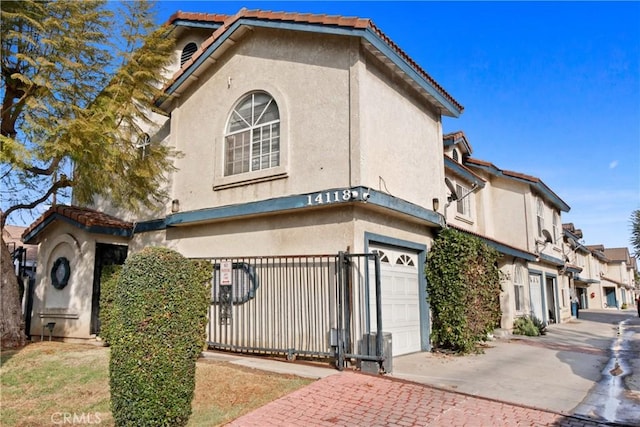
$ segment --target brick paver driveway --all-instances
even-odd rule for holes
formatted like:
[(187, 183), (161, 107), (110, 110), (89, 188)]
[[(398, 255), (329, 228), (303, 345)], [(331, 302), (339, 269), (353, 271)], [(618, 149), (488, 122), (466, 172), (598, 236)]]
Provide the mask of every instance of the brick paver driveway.
[(571, 427), (604, 425), (591, 420), (578, 418), (556, 413), (453, 392), (391, 378), (350, 372), (344, 372), (322, 379), (233, 421), (227, 426), (418, 426), (477, 426), (481, 427), (506, 426), (566, 426)]

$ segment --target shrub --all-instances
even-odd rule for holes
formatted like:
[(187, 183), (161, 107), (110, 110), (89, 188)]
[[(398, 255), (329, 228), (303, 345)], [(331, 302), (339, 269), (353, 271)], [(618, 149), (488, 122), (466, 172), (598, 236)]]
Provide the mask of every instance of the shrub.
[(478, 343), (485, 340), (499, 323), (501, 312), (499, 303), (500, 285), (500, 274), (497, 265), (498, 253), (477, 238), (452, 229), (445, 229), (437, 237), (427, 259), (426, 273), (427, 279), (427, 299), (431, 307), (432, 315), (432, 332), (431, 336), (434, 346), (462, 353), (468, 353), (476, 349)]
[(540, 335), (545, 335), (546, 333), (546, 326), (542, 320), (533, 315), (532, 314), (531, 319), (536, 328), (537, 328)]
[(514, 319), (514, 328), (513, 333), (519, 335), (533, 336), (537, 336), (546, 334), (546, 326), (543, 321), (539, 319), (535, 316), (525, 316), (527, 315)]
[(99, 304), (100, 308), (99, 316), (100, 322), (100, 330), (99, 335), (108, 345), (111, 341), (113, 326), (112, 320), (117, 317), (114, 311), (114, 299), (116, 286), (119, 279), (122, 266), (120, 265), (108, 265), (103, 267), (100, 282), (100, 300)]
[(529, 316), (522, 316), (514, 320), (514, 326), (513, 333), (518, 335), (533, 336), (537, 336), (541, 334), (538, 329)]
[(116, 316), (111, 324), (112, 328), (109, 333), (111, 344), (110, 375), (111, 402), (114, 420), (118, 426), (185, 426), (190, 415), (195, 382), (195, 361), (204, 347), (206, 320), (210, 297), (209, 283), (212, 275), (212, 264), (192, 261), (169, 249), (156, 247), (146, 249), (129, 257), (123, 267), (115, 288), (114, 307)]

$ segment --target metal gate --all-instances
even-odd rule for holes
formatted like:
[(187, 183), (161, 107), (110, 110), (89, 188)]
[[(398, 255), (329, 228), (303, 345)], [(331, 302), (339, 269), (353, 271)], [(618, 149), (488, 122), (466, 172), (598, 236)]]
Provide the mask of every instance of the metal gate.
[[(210, 259), (214, 266), (208, 328), (208, 347), (213, 349), (255, 354), (285, 355), (289, 360), (299, 357), (318, 359), (331, 359), (340, 371), (351, 362), (374, 364), (378, 371), (391, 370), (384, 363), (391, 360), (390, 342), (384, 344), (381, 324), (380, 267), (378, 254), (351, 254), (342, 252), (336, 255), (282, 256), (266, 257), (220, 258)], [(370, 325), (370, 306), (375, 307), (377, 324)]]

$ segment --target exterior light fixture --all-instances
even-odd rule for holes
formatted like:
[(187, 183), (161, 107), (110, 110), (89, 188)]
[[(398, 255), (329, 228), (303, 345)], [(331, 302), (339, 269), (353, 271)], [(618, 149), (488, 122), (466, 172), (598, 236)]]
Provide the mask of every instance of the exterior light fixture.
[(432, 202), (433, 211), (437, 212), (439, 208), (440, 203), (438, 198), (434, 198), (433, 197)]
[(180, 208), (180, 203), (178, 199), (174, 199), (172, 200), (171, 209), (172, 213), (174, 213), (179, 212)]

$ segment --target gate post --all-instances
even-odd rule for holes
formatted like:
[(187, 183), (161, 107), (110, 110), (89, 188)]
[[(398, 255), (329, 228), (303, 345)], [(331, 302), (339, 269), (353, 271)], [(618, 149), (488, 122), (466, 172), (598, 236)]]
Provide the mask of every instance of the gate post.
[(376, 336), (376, 355), (379, 359), (379, 368), (382, 372), (384, 360), (382, 360), (383, 338), (382, 327), (383, 329), (382, 316), (382, 303), (381, 290), (380, 269), (381, 271), (380, 262), (380, 257), (378, 252), (374, 252), (375, 277), (376, 319), (376, 327), (377, 331)]
[(336, 368), (341, 371), (344, 369), (345, 363), (344, 340), (343, 310), (344, 302), (344, 281), (345, 259), (345, 252), (340, 251), (338, 255), (338, 272), (337, 307), (336, 311), (337, 317), (337, 328), (336, 335), (337, 339), (336, 356)]

